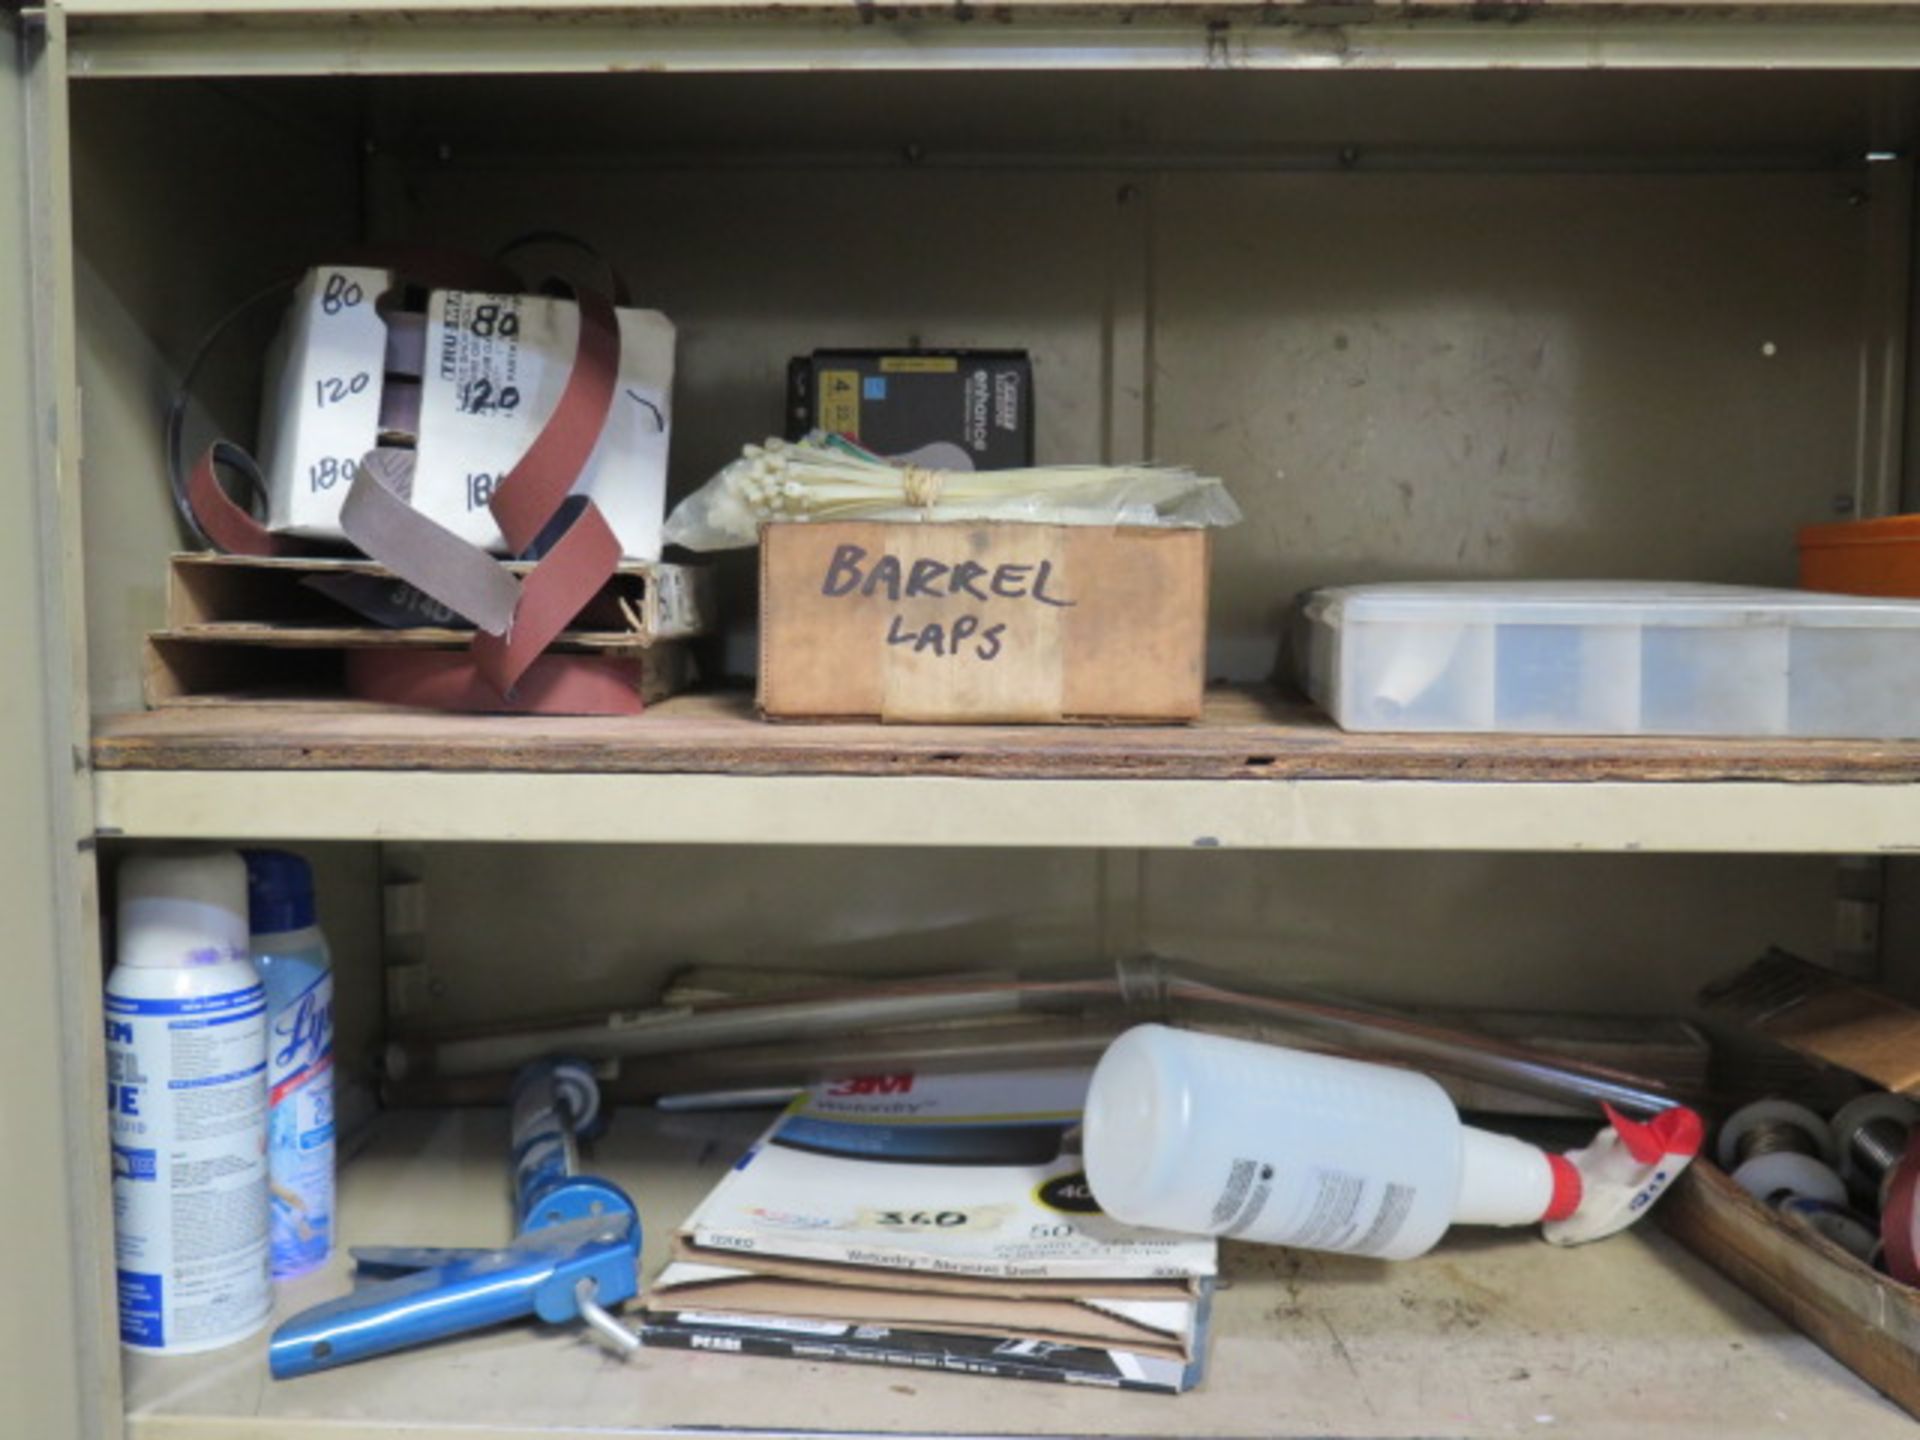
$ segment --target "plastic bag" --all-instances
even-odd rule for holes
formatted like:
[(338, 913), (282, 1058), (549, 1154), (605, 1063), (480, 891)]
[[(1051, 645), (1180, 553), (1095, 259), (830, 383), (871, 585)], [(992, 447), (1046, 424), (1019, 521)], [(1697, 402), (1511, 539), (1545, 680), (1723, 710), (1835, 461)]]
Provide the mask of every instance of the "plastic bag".
[(892, 463), (840, 438), (815, 434), (800, 442), (771, 441), (752, 446), (672, 510), (664, 531), (665, 542), (701, 552), (756, 545), (760, 525), (769, 521), (876, 520), (901, 521), (1014, 521), (1065, 525), (1195, 527), (1232, 525), (1243, 516), (1221, 481), (1180, 467), (1083, 465), (977, 472), (945, 471)]

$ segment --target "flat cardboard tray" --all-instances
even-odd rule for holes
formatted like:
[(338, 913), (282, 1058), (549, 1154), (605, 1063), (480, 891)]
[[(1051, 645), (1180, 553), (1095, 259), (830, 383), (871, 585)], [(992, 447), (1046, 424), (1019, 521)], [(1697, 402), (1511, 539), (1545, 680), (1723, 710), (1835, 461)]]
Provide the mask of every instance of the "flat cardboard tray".
[[(349, 698), (346, 688), (346, 655), (355, 648), (436, 648), (411, 640), (371, 645), (346, 637), (323, 641), (310, 637), (291, 642), (280, 636), (251, 637), (166, 631), (148, 637), (143, 654), (143, 697), (149, 708), (236, 706), (286, 706), (381, 713), (394, 711), (391, 705)], [(603, 657), (630, 673), (630, 682), (644, 704), (652, 705), (686, 688), (692, 669), (688, 647), (679, 641), (617, 651)], [(464, 649), (468, 636), (460, 632), (440, 632), (454, 636), (454, 642), (437, 648)], [(564, 644), (555, 648), (581, 650), (595, 647)]]
[[(383, 707), (347, 698), (345, 675), (348, 653), (369, 650), (464, 650), (475, 632), (451, 624), (425, 624), (396, 628), (374, 624), (350, 606), (307, 583), (321, 576), (365, 581), (384, 603), (415, 614), (429, 614), (436, 608), (375, 562), (359, 559), (178, 554), (170, 559), (167, 598), (168, 626), (148, 636), (143, 654), (143, 692), (147, 706), (298, 705), (371, 710)], [(713, 612), (711, 572), (703, 567), (631, 562), (622, 566), (553, 646), (556, 651), (597, 655), (618, 665), (644, 703), (652, 704), (684, 688), (692, 670), (684, 641), (705, 631)], [(523, 574), (531, 566), (511, 561), (508, 568)]]
[[(314, 631), (337, 631), (357, 645), (464, 644), (471, 630), (441, 626), (401, 630), (371, 625), (364, 617), (305, 583), (315, 577), (355, 576), (394, 579), (384, 566), (365, 559), (296, 557), (252, 557), (205, 553), (181, 553), (170, 557), (166, 633), (176, 640), (204, 630), (208, 639), (236, 638), (238, 626), (263, 643), (314, 645)], [(707, 567), (645, 562), (624, 563), (565, 636), (569, 648), (607, 650), (647, 647), (659, 641), (692, 638), (708, 630), (714, 611), (712, 571)], [(509, 570), (522, 575), (532, 567), (526, 562), (506, 562)]]

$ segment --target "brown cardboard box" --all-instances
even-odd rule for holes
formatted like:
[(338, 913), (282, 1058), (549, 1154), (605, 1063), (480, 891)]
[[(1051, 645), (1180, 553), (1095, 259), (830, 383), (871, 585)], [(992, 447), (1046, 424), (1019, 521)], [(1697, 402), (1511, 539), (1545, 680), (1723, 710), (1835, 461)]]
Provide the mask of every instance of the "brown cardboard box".
[(1190, 721), (1201, 713), (1210, 537), (1199, 529), (1105, 528), (1009, 523), (845, 523), (773, 524), (763, 528), (759, 707), (771, 719), (862, 718), (910, 722)]

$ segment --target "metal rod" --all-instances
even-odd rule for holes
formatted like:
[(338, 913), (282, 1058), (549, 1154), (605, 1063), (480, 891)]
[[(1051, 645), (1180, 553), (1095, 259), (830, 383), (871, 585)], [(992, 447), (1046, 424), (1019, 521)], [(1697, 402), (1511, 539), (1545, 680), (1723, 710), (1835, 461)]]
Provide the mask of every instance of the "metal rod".
[(772, 1086), (686, 1092), (659, 1095), (655, 1102), (656, 1108), (664, 1112), (696, 1112), (785, 1106), (804, 1091), (795, 1086)]
[(1217, 1007), (1243, 1014), (1250, 1011), (1337, 1038), (1364, 1056), (1394, 1059), (1457, 1076), (1489, 1082), (1543, 1098), (1598, 1108), (1602, 1103), (1636, 1115), (1656, 1114), (1678, 1103), (1677, 1098), (1653, 1081), (1613, 1069), (1563, 1060), (1495, 1039), (1386, 1013), (1349, 1008), (1320, 1001), (1276, 995), (1263, 995), (1177, 978), (1168, 983), (1176, 1014), (1192, 1007)]
[[(431, 1070), (445, 1076), (498, 1073), (548, 1053), (563, 1053), (593, 1060), (672, 1054), (717, 1047), (837, 1035), (878, 1027), (1015, 1014), (1023, 1008), (1017, 992), (1001, 987), (935, 990), (899, 995), (837, 995), (832, 998), (780, 1000), (708, 1010), (685, 1007), (614, 1016), (599, 1024), (443, 1041), (431, 1047)], [(391, 1073), (404, 1075), (417, 1059), (412, 1048), (389, 1049)]]
[(955, 982), (905, 982), (767, 1000), (657, 1010), (615, 1016), (603, 1023), (449, 1040), (390, 1052), (390, 1073), (399, 1079), (421, 1070), (445, 1078), (503, 1071), (540, 1054), (563, 1052), (595, 1059), (644, 1058), (709, 1051), (719, 1047), (811, 1039), (837, 1039), (882, 1027), (1007, 1017), (1038, 1011), (1120, 1012), (1130, 1021), (1200, 1019), (1223, 1010), (1244, 1019), (1248, 1014), (1316, 1036), (1332, 1038), (1351, 1051), (1487, 1082), (1546, 1098), (1598, 1108), (1603, 1103), (1641, 1116), (1669, 1108), (1679, 1098), (1657, 1082), (1606, 1067), (1560, 1059), (1499, 1039), (1395, 1012), (1272, 984), (1224, 976), (1150, 957), (1122, 962), (1112, 970), (1046, 979), (996, 977)]
[(1855, 1130), (1850, 1141), (1853, 1154), (1860, 1168), (1876, 1185), (1900, 1162), (1907, 1145), (1911, 1130), (1892, 1119), (1883, 1117), (1870, 1120)]
[(624, 1359), (640, 1351), (642, 1343), (639, 1337), (595, 1301), (597, 1287), (592, 1279), (582, 1279), (575, 1285), (574, 1297), (581, 1316), (593, 1331)]

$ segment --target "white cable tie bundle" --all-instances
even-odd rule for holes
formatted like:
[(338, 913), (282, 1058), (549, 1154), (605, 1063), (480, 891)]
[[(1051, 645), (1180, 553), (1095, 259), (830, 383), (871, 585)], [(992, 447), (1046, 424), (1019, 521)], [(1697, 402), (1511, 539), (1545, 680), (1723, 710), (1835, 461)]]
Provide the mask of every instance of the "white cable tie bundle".
[(895, 465), (840, 438), (816, 433), (797, 443), (776, 439), (745, 446), (741, 455), (675, 508), (666, 523), (664, 540), (699, 552), (752, 546), (763, 523), (850, 520), (995, 520), (1058, 524), (1181, 527), (1223, 526), (1238, 522), (1242, 514), (1220, 480), (1180, 467), (1154, 465), (1075, 465), (972, 472)]

